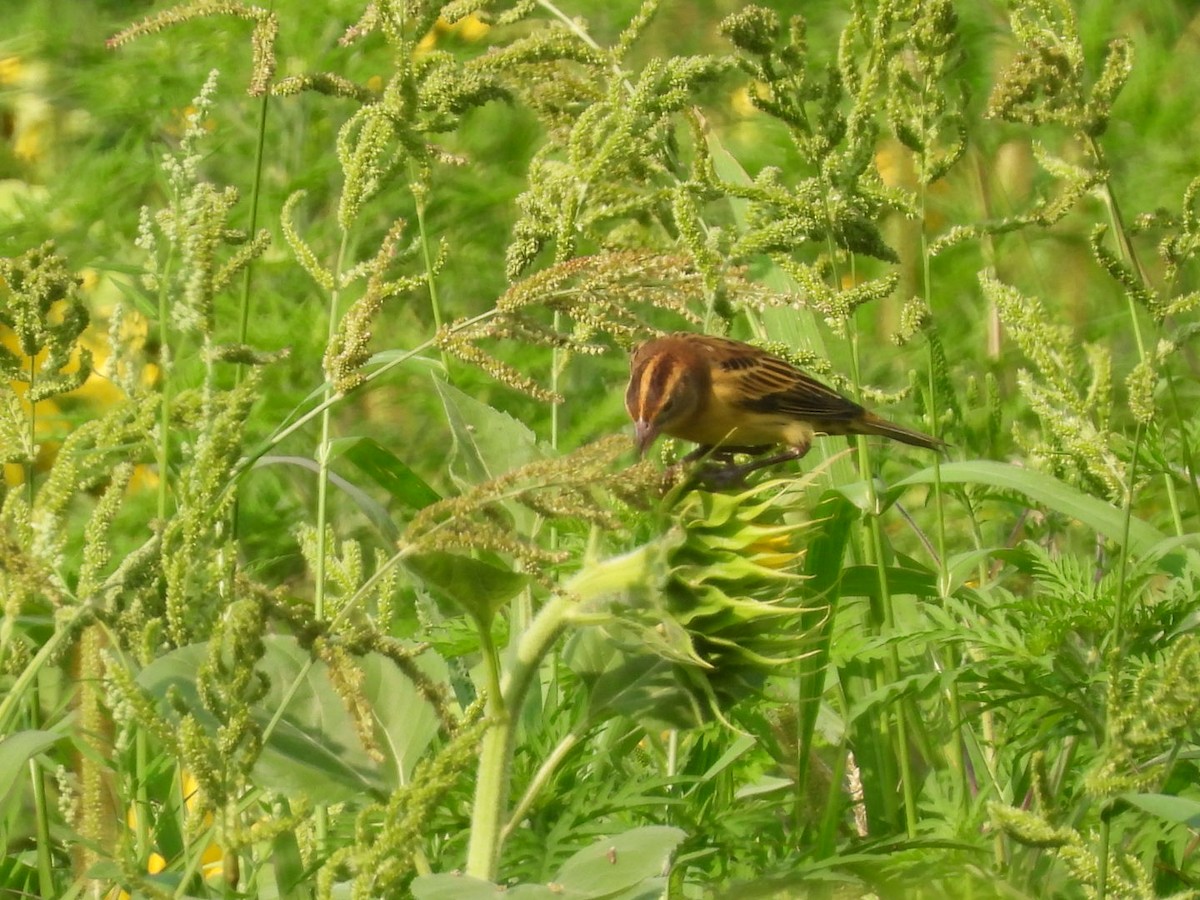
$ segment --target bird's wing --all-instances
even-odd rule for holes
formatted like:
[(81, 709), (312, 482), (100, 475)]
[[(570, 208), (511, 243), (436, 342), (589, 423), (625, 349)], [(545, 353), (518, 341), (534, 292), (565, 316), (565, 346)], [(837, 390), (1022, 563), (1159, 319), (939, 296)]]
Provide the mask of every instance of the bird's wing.
[(822, 421), (850, 419), (862, 414), (862, 407), (782, 359), (751, 346), (723, 339), (709, 339), (712, 343), (708, 346), (713, 375), (714, 390), (732, 404), (754, 412), (773, 413), (805, 420)]

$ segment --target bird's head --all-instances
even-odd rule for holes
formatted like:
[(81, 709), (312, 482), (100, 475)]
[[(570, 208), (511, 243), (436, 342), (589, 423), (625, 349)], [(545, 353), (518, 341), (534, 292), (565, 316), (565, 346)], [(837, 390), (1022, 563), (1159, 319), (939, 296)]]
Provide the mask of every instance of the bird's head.
[(709, 373), (707, 367), (685, 343), (669, 337), (648, 341), (637, 348), (631, 357), (631, 375), (626, 394), (626, 408), (635, 426), (635, 439), (639, 454), (643, 454), (660, 434), (672, 434), (675, 426), (686, 422), (698, 412), (702, 403)]

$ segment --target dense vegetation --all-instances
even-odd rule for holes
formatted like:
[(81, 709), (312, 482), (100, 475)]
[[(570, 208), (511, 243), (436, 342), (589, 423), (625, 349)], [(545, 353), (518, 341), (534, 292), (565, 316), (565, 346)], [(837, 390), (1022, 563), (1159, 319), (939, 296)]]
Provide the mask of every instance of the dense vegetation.
[[(382, 0), (235, 2), (57, 4), (12, 0), (0, 49), (0, 491), (0, 754), (4, 896), (289, 897), (512, 897), (1151, 897), (1200, 893), (1200, 547), (1198, 277), (1199, 22), (1189, 4), (874, 0), (789, 4)], [(804, 459), (725, 490), (704, 490), (673, 465), (685, 446), (636, 460), (622, 403), (628, 349), (657, 330), (726, 333), (771, 347), (890, 418), (947, 440), (946, 456), (877, 440), (826, 438)]]

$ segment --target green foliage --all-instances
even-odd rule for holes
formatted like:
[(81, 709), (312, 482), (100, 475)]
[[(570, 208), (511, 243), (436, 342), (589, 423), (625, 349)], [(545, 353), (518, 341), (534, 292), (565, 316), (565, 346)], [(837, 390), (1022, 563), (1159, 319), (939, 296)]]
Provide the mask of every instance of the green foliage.
[[(82, 385), (91, 370), (91, 354), (83, 348), (71, 372), (64, 371), (73, 361), (78, 339), (88, 323), (87, 309), (78, 293), (78, 284), (67, 268), (65, 260), (56, 254), (52, 244), (46, 244), (14, 259), (0, 261), (0, 277), (6, 286), (6, 301), (0, 320), (10, 330), (18, 345), (21, 356), (7, 348), (0, 349), (0, 362), (7, 385), (6, 396), (12, 396), (13, 384), (26, 384), (26, 401), (32, 403), (75, 390)], [(11, 418), (7, 427), (15, 430), (15, 422)], [(33, 448), (25, 447), (28, 455)]]
[[(459, 897), (974, 896), (1144, 897), (1195, 894), (1200, 587), (1197, 391), (1195, 96), (1177, 90), (1198, 60), (1181, 34), (1192, 11), (1168, 0), (1128, 10), (1049, 0), (1004, 5), (876, 0), (821, 7), (620, 4), (561, 9), (547, 0), (346, 0), (315, 15), (306, 4), (187, 1), (130, 24), (126, 3), (55, 13), (18, 2), (19, 30), (0, 55), (0, 464), (0, 755), (4, 890), (34, 895)], [(821, 440), (801, 475), (779, 470), (728, 491), (697, 483), (684, 466), (632, 460), (621, 403), (628, 350), (648, 335), (681, 327), (755, 338), (894, 418), (945, 438), (950, 460), (905, 447)], [(172, 148), (154, 166), (144, 147)]]

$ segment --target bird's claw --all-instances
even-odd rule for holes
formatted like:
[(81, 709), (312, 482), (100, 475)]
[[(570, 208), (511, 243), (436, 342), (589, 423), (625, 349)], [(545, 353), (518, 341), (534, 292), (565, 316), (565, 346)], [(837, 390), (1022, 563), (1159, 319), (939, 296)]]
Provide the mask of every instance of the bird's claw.
[(746, 466), (728, 464), (713, 466), (702, 466), (695, 472), (693, 477), (698, 485), (708, 490), (724, 490), (732, 488), (739, 488), (745, 486), (745, 477), (748, 471)]

